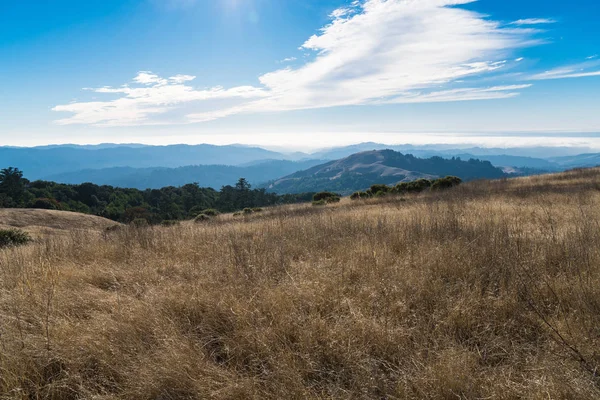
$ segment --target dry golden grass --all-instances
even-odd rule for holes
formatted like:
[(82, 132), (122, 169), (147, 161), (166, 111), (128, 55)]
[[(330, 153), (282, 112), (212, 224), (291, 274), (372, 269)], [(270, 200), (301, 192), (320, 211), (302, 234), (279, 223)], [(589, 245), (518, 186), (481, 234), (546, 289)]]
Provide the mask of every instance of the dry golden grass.
[(324, 207), (296, 206), (276, 208), (248, 217), (223, 216), (210, 223), (139, 229), (127, 228), (101, 236), (80, 233), (0, 252), (0, 398), (33, 399), (417, 399), (600, 399), (600, 351), (600, 170), (584, 170), (553, 176), (491, 182), (476, 182), (448, 192), (405, 198), (389, 198)]
[(27, 231), (37, 238), (52, 235), (70, 234), (77, 230), (96, 231), (102, 231), (111, 226), (118, 225), (115, 222), (98, 216), (69, 212), (52, 210), (30, 209), (6, 209), (0, 208), (0, 229), (17, 228)]

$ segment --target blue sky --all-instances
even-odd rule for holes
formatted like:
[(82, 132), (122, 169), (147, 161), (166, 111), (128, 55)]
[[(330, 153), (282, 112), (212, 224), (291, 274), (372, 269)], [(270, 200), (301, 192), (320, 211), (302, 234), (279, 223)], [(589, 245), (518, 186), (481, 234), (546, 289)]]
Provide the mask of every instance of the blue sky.
[(594, 0), (555, 1), (551, 0), (220, 0), (3, 0), (0, 4), (0, 144), (29, 145), (59, 143), (141, 142), (158, 144), (177, 143), (240, 143), (307, 148), (372, 140), (394, 143), (469, 143), (510, 146), (528, 144), (585, 144), (600, 147), (600, 39), (600, 4)]

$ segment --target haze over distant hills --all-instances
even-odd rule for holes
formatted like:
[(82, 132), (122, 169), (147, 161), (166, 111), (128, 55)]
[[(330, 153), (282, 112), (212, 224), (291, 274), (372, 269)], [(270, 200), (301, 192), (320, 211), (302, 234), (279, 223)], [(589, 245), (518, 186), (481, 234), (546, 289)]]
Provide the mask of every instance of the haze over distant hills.
[(549, 159), (549, 161), (559, 165), (563, 168), (592, 167), (600, 165), (600, 153), (593, 153), (591, 154), (580, 154), (575, 156), (555, 157)]
[(111, 147), (103, 145), (99, 148), (94, 148), (63, 146), (36, 148), (0, 148), (0, 159), (2, 166), (15, 166), (24, 171), (29, 179), (43, 179), (56, 174), (71, 172), (86, 169), (97, 169), (117, 167), (147, 168), (158, 167), (168, 167), (172, 168), (193, 165), (239, 165), (254, 161), (269, 159), (288, 159), (282, 154), (255, 147), (204, 145), (184, 145), (128, 147), (123, 146)]
[(99, 185), (107, 185), (126, 188), (149, 189), (157, 189), (169, 186), (182, 186), (186, 184), (196, 182), (202, 187), (211, 187), (217, 189), (227, 185), (233, 185), (239, 178), (244, 177), (254, 186), (258, 185), (291, 173), (309, 168), (325, 162), (321, 160), (310, 160), (297, 162), (284, 160), (269, 160), (262, 162), (258, 162), (243, 166), (211, 165), (201, 165), (172, 168), (143, 168), (117, 167), (101, 169), (89, 169), (58, 174), (47, 177), (47, 180), (63, 183), (78, 184), (86, 182), (92, 182)]
[(191, 182), (198, 182), (203, 186), (219, 186), (233, 184), (243, 175), (254, 185), (265, 183), (329, 161), (340, 160), (360, 152), (389, 149), (422, 158), (437, 157), (448, 158), (459, 157), (463, 160), (474, 159), (485, 160), (509, 173), (526, 174), (561, 171), (570, 168), (600, 165), (600, 154), (586, 147), (537, 147), (503, 148), (466, 147), (457, 148), (447, 144), (429, 145), (391, 145), (369, 142), (320, 150), (312, 153), (292, 152), (279, 152), (246, 145), (184, 145), (152, 146), (140, 144), (119, 144), (107, 143), (96, 145), (52, 145), (29, 148), (0, 147), (0, 167), (14, 166), (20, 168), (30, 180), (42, 179), (68, 183), (80, 183), (88, 181), (122, 187), (149, 188), (180, 185)]
[(445, 144), (414, 145), (408, 144), (393, 145), (371, 142), (366, 142), (358, 144), (320, 150), (311, 154), (312, 158), (331, 159), (338, 159), (363, 151), (388, 149), (417, 156), (425, 157), (438, 156), (447, 156), (451, 157), (461, 154), (468, 154), (480, 157), (489, 156), (507, 156), (537, 158), (544, 159), (550, 157), (573, 156), (585, 153), (593, 153), (592, 149), (588, 147), (553, 147), (545, 146), (504, 148), (470, 147)]

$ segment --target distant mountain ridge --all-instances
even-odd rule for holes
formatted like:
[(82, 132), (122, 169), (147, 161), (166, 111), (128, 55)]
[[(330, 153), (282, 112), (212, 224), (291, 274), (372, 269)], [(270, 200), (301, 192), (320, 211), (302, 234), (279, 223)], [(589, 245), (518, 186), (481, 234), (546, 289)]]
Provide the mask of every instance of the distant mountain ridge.
[(298, 162), (283, 160), (269, 160), (264, 162), (257, 162), (247, 166), (205, 165), (188, 166), (175, 168), (142, 168), (118, 167), (99, 169), (91, 169), (68, 172), (48, 176), (47, 180), (61, 183), (76, 184), (90, 182), (100, 185), (107, 185), (124, 188), (148, 189), (158, 189), (170, 186), (182, 186), (189, 183), (196, 182), (202, 187), (210, 187), (218, 190), (223, 186), (235, 184), (239, 178), (245, 177), (252, 185), (258, 185), (297, 171), (306, 169), (324, 162), (323, 160), (310, 160)]
[(430, 157), (435, 156), (450, 157), (457, 156), (461, 154), (468, 154), (481, 159), (490, 156), (496, 156), (517, 157), (539, 159), (547, 159), (551, 157), (573, 156), (584, 153), (590, 153), (591, 149), (587, 147), (552, 147), (544, 146), (512, 148), (459, 147), (453, 145), (439, 144), (417, 145), (404, 144), (396, 145), (389, 145), (372, 142), (366, 142), (357, 144), (326, 149), (315, 152), (310, 155), (314, 158), (329, 159), (340, 159), (356, 153), (367, 151), (388, 149), (408, 154), (412, 154), (419, 157)]
[(591, 153), (589, 154), (581, 154), (573, 156), (558, 157), (554, 157), (550, 159), (550, 161), (559, 165), (564, 168), (592, 167), (599, 166), (600, 164), (600, 153)]
[[(523, 175), (562, 171), (567, 169), (600, 165), (600, 153), (592, 153), (591, 149), (583, 147), (558, 147), (488, 148), (481, 147), (459, 148), (448, 144), (416, 145), (388, 145), (371, 142), (325, 149), (310, 154), (299, 152), (282, 152), (245, 145), (232, 145), (220, 146), (205, 144), (156, 146), (132, 143), (128, 144), (105, 143), (94, 145), (65, 144), (41, 146), (31, 148), (0, 146), (0, 167), (19, 167), (30, 180), (42, 179), (62, 181), (72, 183), (90, 181), (121, 186), (148, 187), (170, 186), (180, 184), (183, 177), (205, 180), (208, 185), (219, 185), (230, 181), (229, 173), (239, 173), (253, 177), (255, 184), (277, 179), (297, 171), (293, 165), (280, 166), (277, 162), (284, 161), (339, 160), (357, 153), (389, 149), (421, 158), (440, 157), (447, 159), (458, 157), (464, 160), (472, 158), (490, 162), (508, 172)], [(250, 167), (270, 162), (274, 172), (251, 170), (247, 172), (223, 169), (223, 166)], [(161, 169), (176, 169), (183, 167), (191, 167), (170, 175)], [(211, 172), (198, 166), (221, 166)], [(197, 166), (192, 174), (192, 166)], [(301, 169), (309, 168), (305, 164)], [(216, 174), (213, 180), (211, 173)]]
[(440, 157), (418, 158), (410, 154), (404, 154), (391, 150), (376, 150), (354, 154), (345, 158), (316, 166), (304, 171), (300, 171), (272, 182), (268, 186), (269, 190), (281, 193), (290, 193), (313, 192), (327, 190), (347, 194), (357, 190), (363, 190), (373, 184), (394, 184), (405, 181), (410, 181), (420, 178), (430, 179), (448, 175), (455, 175), (464, 180), (469, 180), (481, 178), (498, 178), (506, 176), (501, 169), (494, 167), (489, 161), (452, 159), (447, 159)]
[(44, 148), (18, 148), (0, 147), (0, 159), (2, 167), (11, 166), (17, 167), (24, 171), (29, 179), (46, 179), (53, 175), (87, 169), (96, 169), (117, 167), (150, 168), (162, 167), (173, 168), (194, 165), (239, 165), (250, 162), (268, 159), (284, 160), (289, 158), (282, 154), (254, 147), (226, 146), (205, 145), (185, 145), (128, 147), (123, 146), (115, 147), (103, 147), (96, 149), (77, 147), (63, 146)]

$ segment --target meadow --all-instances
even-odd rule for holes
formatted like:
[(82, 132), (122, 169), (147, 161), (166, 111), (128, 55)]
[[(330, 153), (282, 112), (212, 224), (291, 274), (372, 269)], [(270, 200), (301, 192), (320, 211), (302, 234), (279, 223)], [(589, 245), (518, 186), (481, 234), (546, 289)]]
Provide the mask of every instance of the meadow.
[(247, 216), (222, 215), (201, 223), (187, 222), (168, 227), (121, 227), (113, 230), (73, 229), (66, 234), (39, 236), (32, 245), (0, 250), (0, 399), (587, 399), (600, 397), (600, 168), (558, 174), (506, 180), (470, 182), (448, 191), (350, 201), (320, 207), (297, 205), (275, 207)]

